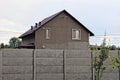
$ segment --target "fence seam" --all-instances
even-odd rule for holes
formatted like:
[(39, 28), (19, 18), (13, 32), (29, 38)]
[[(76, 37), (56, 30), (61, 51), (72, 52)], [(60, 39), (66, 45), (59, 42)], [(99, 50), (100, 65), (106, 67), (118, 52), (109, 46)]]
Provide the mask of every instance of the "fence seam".
[(66, 80), (66, 57), (65, 50), (63, 50), (63, 80)]
[(35, 49), (33, 49), (33, 80), (36, 80), (36, 58)]
[(93, 80), (93, 51), (91, 49), (91, 80)]

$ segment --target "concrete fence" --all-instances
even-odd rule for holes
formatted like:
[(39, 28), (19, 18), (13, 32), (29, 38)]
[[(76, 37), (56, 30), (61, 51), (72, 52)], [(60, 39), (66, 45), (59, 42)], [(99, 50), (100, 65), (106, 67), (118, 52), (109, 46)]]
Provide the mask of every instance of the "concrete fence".
[[(39, 49), (34, 50), (30, 49), (6, 49), (4, 50), (0, 50), (0, 80), (92, 80), (93, 76), (92, 75), (94, 74), (92, 70), (91, 61), (91, 51), (89, 50), (57, 50)], [(108, 59), (105, 64), (106, 64), (106, 70), (103, 76), (102, 80), (119, 80), (119, 70), (113, 70), (112, 65), (111, 67), (110, 63)], [(110, 55), (113, 56), (118, 56), (118, 51), (110, 51)]]

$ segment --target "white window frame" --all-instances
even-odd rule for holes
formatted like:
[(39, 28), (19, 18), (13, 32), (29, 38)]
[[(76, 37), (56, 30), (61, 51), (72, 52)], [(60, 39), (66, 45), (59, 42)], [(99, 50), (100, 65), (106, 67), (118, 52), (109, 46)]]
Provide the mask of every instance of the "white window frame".
[[(81, 29), (72, 29), (72, 40), (81, 40)], [(78, 32), (80, 33), (77, 33)]]
[(50, 39), (51, 35), (51, 31), (50, 28), (46, 28), (45, 32), (46, 34), (46, 39)]

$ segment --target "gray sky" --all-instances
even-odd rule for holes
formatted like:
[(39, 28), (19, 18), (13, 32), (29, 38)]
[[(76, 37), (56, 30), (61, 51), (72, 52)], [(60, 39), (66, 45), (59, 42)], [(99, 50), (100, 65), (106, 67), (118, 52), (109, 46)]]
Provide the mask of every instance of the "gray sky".
[(37, 22), (38, 22), (51, 15), (64, 9), (65, 9), (78, 20), (96, 35), (95, 37), (91, 37), (90, 39), (90, 43), (93, 44), (100, 44), (102, 40), (104, 34), (106, 29), (106, 31), (108, 36), (108, 40), (110, 44), (115, 44), (119, 45), (120, 43), (120, 29), (119, 31), (120, 25), (120, 0), (0, 0), (0, 43), (5, 42), (3, 43), (8, 43), (8, 41), (11, 37), (16, 36), (18, 36), (22, 33), (29, 29), (31, 25), (33, 25)]

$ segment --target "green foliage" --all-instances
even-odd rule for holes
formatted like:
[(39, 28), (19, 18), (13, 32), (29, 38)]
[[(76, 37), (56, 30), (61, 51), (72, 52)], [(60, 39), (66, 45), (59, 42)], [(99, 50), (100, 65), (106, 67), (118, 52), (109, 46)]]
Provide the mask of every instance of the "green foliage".
[[(120, 48), (115, 45), (109, 45), (109, 50), (120, 50)], [(92, 51), (95, 47), (96, 48), (99, 50), (101, 49), (102, 45), (98, 46), (91, 45), (90, 48)]]
[(95, 54), (93, 60), (94, 76), (94, 80), (100, 80), (100, 78), (101, 78), (103, 73), (106, 68), (104, 65), (104, 63), (108, 57), (109, 51), (109, 49), (106, 45), (106, 40), (104, 39), (100, 49), (100, 51), (98, 51), (98, 48), (95, 48), (96, 52), (95, 50)]
[(9, 44), (11, 48), (15, 48), (21, 45), (21, 42), (18, 38), (14, 37), (10, 39)]
[(113, 69), (114, 68), (120, 69), (120, 61), (119, 50), (120, 50), (119, 47), (115, 50), (118, 50), (118, 57), (112, 57), (110, 58), (111, 60), (111, 64), (113, 65)]
[(5, 44), (4, 48), (10, 48), (10, 45), (6, 44)]
[(111, 63), (112, 61), (113, 68), (115, 68), (120, 69), (120, 57), (113, 57)]
[(0, 46), (1, 49), (4, 48), (4, 43), (1, 43)]
[(13, 37), (9, 40), (9, 44), (7, 44), (1, 43), (0, 45), (0, 49), (7, 48), (16, 48), (21, 45), (21, 40), (20, 42), (19, 38)]
[(115, 50), (119, 48), (114, 45), (112, 45), (108, 48), (110, 48), (110, 50)]
[(95, 56), (93, 60), (93, 64), (94, 62), (93, 66), (94, 70), (94, 75), (95, 73), (94, 78), (95, 80), (99, 80), (102, 76), (103, 71), (107, 68), (104, 66), (105, 59), (106, 60), (108, 57), (109, 49), (105, 47), (102, 47), (99, 53), (97, 54), (95, 54)]

